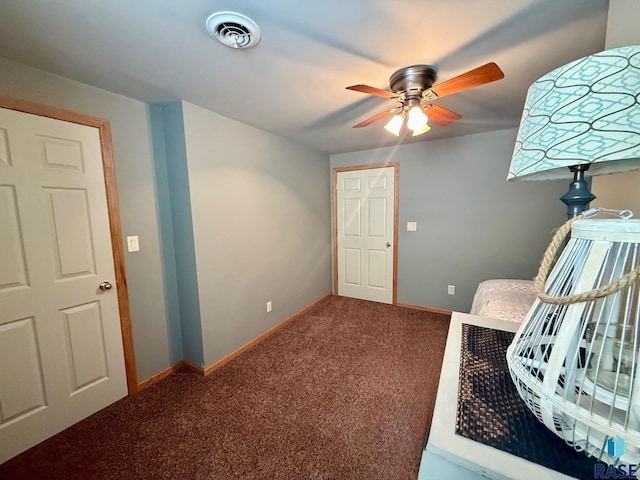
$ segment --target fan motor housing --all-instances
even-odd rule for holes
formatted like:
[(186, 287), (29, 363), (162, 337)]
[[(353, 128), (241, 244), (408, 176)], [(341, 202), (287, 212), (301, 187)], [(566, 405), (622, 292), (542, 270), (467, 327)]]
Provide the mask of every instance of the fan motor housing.
[(395, 93), (404, 93), (409, 96), (414, 93), (418, 95), (423, 91), (431, 87), (435, 81), (436, 75), (435, 69), (429, 65), (412, 65), (398, 70), (391, 75), (390, 80), (390, 84), (391, 90)]

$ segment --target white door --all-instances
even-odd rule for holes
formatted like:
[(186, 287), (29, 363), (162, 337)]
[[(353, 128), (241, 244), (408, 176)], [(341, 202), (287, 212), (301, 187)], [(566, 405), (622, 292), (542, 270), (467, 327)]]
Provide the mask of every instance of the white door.
[[(99, 131), (95, 128), (0, 108), (0, 459), (1, 463), (126, 395), (127, 386), (103, 172)], [(112, 284), (111, 290), (101, 291), (98, 284), (105, 281)]]
[(394, 240), (395, 185), (394, 180), (394, 167), (368, 169), (337, 172), (336, 184), (338, 280), (338, 295), (392, 304), (393, 300)]

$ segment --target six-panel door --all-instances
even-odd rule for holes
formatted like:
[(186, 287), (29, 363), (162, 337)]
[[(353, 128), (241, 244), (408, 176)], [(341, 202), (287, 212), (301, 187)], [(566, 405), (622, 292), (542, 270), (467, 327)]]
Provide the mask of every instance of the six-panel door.
[[(126, 395), (127, 389), (102, 162), (99, 131), (95, 128), (0, 108), (0, 463), (10, 458)], [(98, 288), (103, 280), (112, 283), (115, 288), (104, 292)]]
[(386, 167), (337, 172), (337, 206), (338, 295), (392, 304), (393, 298), (393, 269), (394, 189), (394, 167)]

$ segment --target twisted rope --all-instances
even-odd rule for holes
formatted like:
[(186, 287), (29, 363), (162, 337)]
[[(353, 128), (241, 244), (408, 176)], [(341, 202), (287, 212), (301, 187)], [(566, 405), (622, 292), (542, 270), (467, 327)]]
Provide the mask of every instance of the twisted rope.
[(583, 214), (569, 220), (561, 227), (556, 232), (544, 255), (537, 275), (534, 280), (534, 287), (538, 298), (544, 303), (558, 305), (566, 305), (590, 301), (610, 295), (637, 282), (640, 275), (640, 265), (612, 283), (581, 293), (564, 296), (556, 297), (548, 295), (544, 290), (545, 285), (550, 271), (555, 262), (556, 257), (559, 249), (564, 245), (566, 236), (570, 231), (572, 226), (575, 221), (585, 218)]

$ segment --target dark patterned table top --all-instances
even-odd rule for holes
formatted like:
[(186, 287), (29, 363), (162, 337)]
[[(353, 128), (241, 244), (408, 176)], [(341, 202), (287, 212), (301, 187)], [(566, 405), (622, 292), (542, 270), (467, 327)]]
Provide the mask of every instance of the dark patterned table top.
[(456, 424), (456, 434), (493, 447), (578, 479), (593, 480), (595, 459), (574, 450), (541, 423), (522, 401), (511, 378), (506, 359), (506, 350), (514, 338), (514, 333), (462, 323), (462, 341)]

